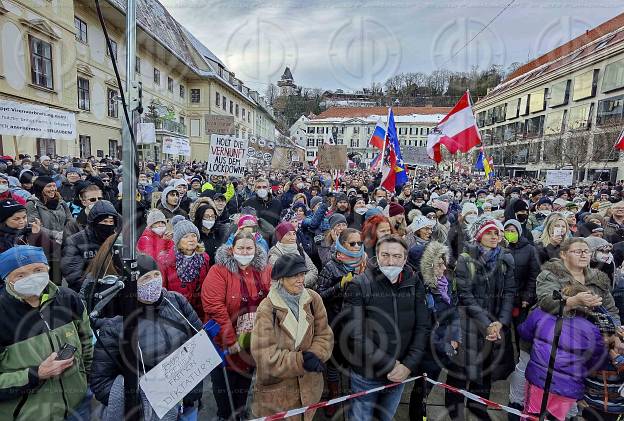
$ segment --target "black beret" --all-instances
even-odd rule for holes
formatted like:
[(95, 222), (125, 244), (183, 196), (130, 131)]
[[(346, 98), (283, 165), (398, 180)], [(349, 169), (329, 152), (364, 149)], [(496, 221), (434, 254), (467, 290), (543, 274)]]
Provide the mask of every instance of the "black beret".
[(285, 277), (290, 277), (308, 271), (305, 260), (303, 257), (298, 254), (289, 253), (291, 254), (285, 254), (278, 258), (272, 269), (271, 276), (272, 280), (278, 280)]

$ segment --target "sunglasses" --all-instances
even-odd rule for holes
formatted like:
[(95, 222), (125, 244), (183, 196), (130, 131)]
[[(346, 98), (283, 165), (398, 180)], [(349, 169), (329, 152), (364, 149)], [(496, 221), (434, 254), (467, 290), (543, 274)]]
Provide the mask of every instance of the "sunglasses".
[(353, 242), (349, 242), (345, 243), (347, 244), (351, 247), (355, 247), (356, 246), (360, 247), (364, 244), (363, 243), (362, 241), (355, 241)]
[(103, 198), (103, 197), (93, 197), (86, 200), (90, 202), (93, 203), (104, 199)]

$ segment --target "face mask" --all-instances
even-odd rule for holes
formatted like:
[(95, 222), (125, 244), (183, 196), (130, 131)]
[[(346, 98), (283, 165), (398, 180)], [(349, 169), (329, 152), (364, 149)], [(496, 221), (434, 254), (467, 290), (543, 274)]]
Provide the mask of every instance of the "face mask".
[(610, 253), (601, 252), (597, 251), (595, 254), (595, 261), (600, 262), (607, 264), (611, 264), (613, 261), (613, 255)]
[(266, 189), (258, 189), (256, 192), (257, 196), (262, 199), (266, 198), (268, 195), (268, 190)]
[(252, 255), (242, 255), (234, 253), (233, 256), (234, 258), (240, 265), (245, 266), (249, 264), (253, 260), (254, 256)]
[(504, 234), (505, 239), (510, 243), (515, 243), (517, 242), (519, 238), (519, 234), (516, 232), (511, 232), (505, 231)]
[(519, 197), (520, 196), (516, 193), (514, 193), (510, 195), (512, 199), (518, 199)]
[(117, 228), (113, 225), (98, 224), (94, 224), (93, 227), (95, 233), (96, 239), (100, 241), (100, 242), (104, 242), (106, 239), (115, 233), (115, 228)]
[(365, 206), (364, 208), (357, 208), (356, 207), (355, 212), (360, 215), (364, 215), (367, 211), (368, 210)]
[(551, 212), (550, 210), (541, 210), (537, 213), (539, 213), (547, 217), (548, 216), (552, 213)]
[(162, 278), (159, 276), (141, 285), (137, 285), (137, 299), (142, 302), (151, 304), (157, 301), (160, 297), (162, 289)]
[(472, 197), (470, 199), (469, 197), (469, 202), (474, 203), (476, 202), (476, 198)]
[(305, 184), (303, 183), (298, 183), (297, 186), (298, 189), (303, 189), (305, 186)]
[(394, 284), (398, 279), (398, 277), (403, 270), (403, 266), (379, 266), (380, 271)]
[(516, 220), (517, 220), (521, 223), (523, 223), (527, 221), (528, 217), (528, 215), (524, 214), (518, 214), (520, 215), (516, 215)]
[(424, 201), (422, 200), (418, 200), (413, 203), (417, 206), (420, 207), (424, 204)]
[(25, 164), (22, 166), (24, 170), (30, 170), (32, 167), (33, 166), (29, 164)]
[(203, 227), (207, 229), (211, 229), (215, 224), (215, 221), (213, 220), (203, 220), (202, 223)]
[(477, 215), (473, 214), (468, 214), (464, 219), (467, 224), (471, 224), (475, 222), (477, 218)]
[(23, 297), (30, 297), (32, 296), (39, 297), (48, 284), (49, 282), (49, 274), (46, 272), (40, 272), (28, 276), (16, 282), (13, 286), (14, 291), (19, 295)]
[(298, 254), (298, 249), (297, 244), (288, 244), (280, 243), (280, 248), (286, 253), (291, 253)]
[(85, 210), (87, 214), (90, 212), (95, 205), (95, 203), (90, 203), (86, 206)]
[(159, 236), (162, 236), (164, 233), (166, 229), (166, 227), (158, 227), (156, 228), (152, 228), (151, 230), (156, 234)]
[(0, 184), (0, 193), (5, 193), (9, 188), (8, 184)]

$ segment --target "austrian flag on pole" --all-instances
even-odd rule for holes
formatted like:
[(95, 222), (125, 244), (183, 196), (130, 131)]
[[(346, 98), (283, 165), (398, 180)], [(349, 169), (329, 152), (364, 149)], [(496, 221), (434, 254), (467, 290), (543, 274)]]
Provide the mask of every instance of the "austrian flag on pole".
[(624, 129), (620, 134), (615, 146), (618, 150), (620, 150), (624, 151)]
[(479, 132), (470, 102), (469, 92), (467, 91), (446, 117), (439, 122), (433, 134), (428, 137), (427, 150), (430, 157), (438, 164), (441, 160), (440, 145), (444, 145), (451, 154), (455, 154), (457, 151), (465, 153), (481, 143)]

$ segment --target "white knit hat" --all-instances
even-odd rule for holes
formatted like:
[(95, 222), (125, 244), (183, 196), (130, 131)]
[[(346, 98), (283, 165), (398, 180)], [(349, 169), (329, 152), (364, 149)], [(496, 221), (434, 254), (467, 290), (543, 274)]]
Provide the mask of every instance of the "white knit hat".
[(423, 228), (428, 227), (426, 226), (433, 227), (435, 224), (435, 222), (425, 216), (420, 216), (416, 217), (410, 225), (409, 227), (414, 233)]
[(469, 213), (474, 213), (478, 216), (478, 210), (477, 206), (473, 203), (469, 202), (467, 202), (463, 204), (461, 212), (461, 216), (463, 217), (467, 215)]
[(149, 213), (147, 217), (147, 227), (151, 227), (154, 223), (158, 222), (162, 222), (166, 223), (168, 221), (163, 213), (163, 212), (157, 209), (152, 209)]

